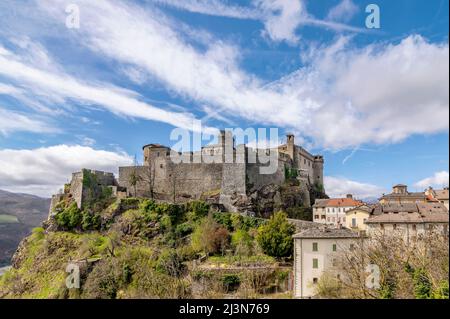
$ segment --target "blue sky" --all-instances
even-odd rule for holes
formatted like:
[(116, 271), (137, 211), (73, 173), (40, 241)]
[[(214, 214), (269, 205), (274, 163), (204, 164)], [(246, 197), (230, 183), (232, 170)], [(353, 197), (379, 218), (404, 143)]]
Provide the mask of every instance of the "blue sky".
[[(171, 145), (170, 134), (175, 127), (190, 128), (193, 119), (203, 119), (202, 126), (210, 128), (279, 128), (281, 142), (285, 132), (295, 132), (297, 143), (325, 156), (325, 188), (330, 195), (338, 196), (351, 192), (360, 197), (379, 196), (397, 182), (408, 184), (412, 190), (420, 190), (430, 185), (437, 187), (448, 185), (449, 133), (448, 50), (449, 4), (447, 0), (358, 1), (354, 0), (252, 0), (246, 1), (182, 0), (98, 1), (33, 0), (19, 1), (7, 0), (0, 3), (0, 188), (46, 196), (56, 191), (70, 177), (70, 173), (84, 167), (115, 171), (119, 165), (129, 165), (135, 156), (140, 160), (142, 145), (153, 142)], [(366, 29), (366, 6), (373, 3), (380, 8), (381, 29)], [(74, 16), (70, 4), (75, 4), (79, 14), (79, 28), (69, 28)]]

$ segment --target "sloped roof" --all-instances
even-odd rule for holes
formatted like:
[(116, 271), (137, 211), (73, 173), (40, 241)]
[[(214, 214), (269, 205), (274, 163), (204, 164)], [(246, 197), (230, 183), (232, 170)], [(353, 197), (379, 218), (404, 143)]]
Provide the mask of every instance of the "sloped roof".
[(449, 214), (447, 209), (442, 203), (427, 203), (422, 203), (389, 204), (378, 204), (373, 210), (371, 215), (366, 223), (420, 223), (427, 223), (431, 222), (436, 223), (449, 223)]
[(346, 228), (335, 228), (323, 227), (321, 228), (314, 228), (306, 229), (294, 235), (293, 238), (298, 238), (302, 239), (309, 238), (356, 238), (361, 237), (359, 233)]
[(403, 198), (418, 199), (426, 199), (426, 196), (424, 192), (409, 192), (405, 193), (392, 193), (383, 195), (380, 199), (399, 199)]
[(347, 211), (346, 213), (350, 213), (356, 211), (363, 211), (369, 213), (371, 213), (372, 212), (374, 207), (370, 205), (365, 204), (361, 204), (363, 205), (360, 205)]
[(314, 203), (313, 207), (326, 207), (327, 203), (330, 200), (328, 199), (316, 199), (315, 203)]
[(169, 147), (159, 144), (151, 143), (153, 144), (149, 144), (145, 145), (142, 147), (143, 149), (148, 148), (163, 148), (168, 149)]
[(342, 207), (359, 206), (363, 204), (363, 202), (349, 198), (336, 198), (332, 199), (329, 199), (327, 203), (326, 204), (327, 207)]
[(443, 189), (441, 190), (434, 190), (435, 196), (436, 199), (441, 200), (449, 200), (449, 189)]

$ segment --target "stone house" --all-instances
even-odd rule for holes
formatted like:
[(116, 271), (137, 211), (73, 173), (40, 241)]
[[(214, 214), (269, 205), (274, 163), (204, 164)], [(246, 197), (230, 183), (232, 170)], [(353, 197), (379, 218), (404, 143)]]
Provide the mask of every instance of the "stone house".
[(399, 184), (394, 186), (393, 187), (393, 191), (389, 194), (384, 194), (379, 200), (380, 204), (395, 203), (401, 204), (404, 203), (410, 203), (425, 202), (427, 201), (427, 197), (424, 192), (409, 192), (407, 185)]
[(433, 203), (420, 202), (416, 203), (407, 203), (401, 204), (393, 203), (376, 205), (372, 211), (369, 218), (366, 222), (368, 235), (387, 235), (404, 236), (406, 241), (414, 240), (428, 232), (434, 232), (448, 236), (449, 213), (445, 206), (441, 203)]
[(436, 190), (431, 187), (430, 187), (425, 191), (425, 195), (427, 196), (428, 201), (437, 202), (439, 202), (443, 204), (447, 209), (448, 211), (449, 207), (449, 188), (447, 187), (443, 189), (436, 189)]

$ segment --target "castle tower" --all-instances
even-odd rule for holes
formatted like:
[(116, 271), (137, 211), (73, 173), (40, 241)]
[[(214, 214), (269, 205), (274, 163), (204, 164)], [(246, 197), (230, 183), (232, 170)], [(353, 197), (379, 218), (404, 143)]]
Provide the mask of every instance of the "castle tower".
[(286, 135), (287, 139), (287, 145), (286, 143), (287, 149), (287, 153), (291, 158), (294, 162), (295, 158), (294, 159), (295, 151), (295, 141), (294, 134), (290, 133), (289, 133)]
[(314, 184), (315, 183), (323, 186), (324, 184), (323, 176), (324, 160), (323, 156), (317, 155), (314, 157), (313, 168), (313, 173), (314, 175), (312, 179)]

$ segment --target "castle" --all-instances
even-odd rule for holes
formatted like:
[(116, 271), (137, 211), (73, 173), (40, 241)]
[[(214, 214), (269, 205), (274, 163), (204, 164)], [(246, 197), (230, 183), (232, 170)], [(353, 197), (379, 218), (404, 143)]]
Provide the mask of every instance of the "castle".
[[(156, 200), (180, 203), (192, 200), (205, 200), (213, 204), (219, 205), (227, 211), (240, 212), (252, 209), (246, 205), (250, 194), (268, 185), (283, 185), (287, 179), (297, 178), (305, 190), (313, 185), (319, 185), (323, 188), (323, 169), (324, 161), (323, 156), (311, 154), (300, 146), (295, 145), (294, 134), (288, 134), (286, 143), (273, 149), (255, 149), (242, 145), (236, 146), (233, 138), (229, 132), (221, 131), (218, 137), (218, 144), (203, 146), (199, 152), (176, 153), (168, 147), (158, 144), (148, 144), (143, 147), (143, 165), (137, 166), (119, 167), (119, 177), (117, 181), (110, 173), (84, 170), (73, 174), (71, 184), (66, 186), (65, 194), (55, 195), (52, 201), (52, 207), (61, 200), (61, 196), (72, 196), (76, 201), (78, 206), (82, 207), (85, 194), (83, 179), (84, 174), (99, 176), (96, 180), (97, 193), (101, 193), (101, 188), (110, 188), (112, 194), (118, 197), (148, 197)], [(267, 161), (262, 161), (259, 154), (275, 154), (276, 166), (271, 174), (261, 174), (261, 170), (268, 165)], [(174, 155), (178, 155), (182, 159), (181, 163), (173, 161)], [(201, 160), (208, 154), (213, 160), (207, 161)]]

